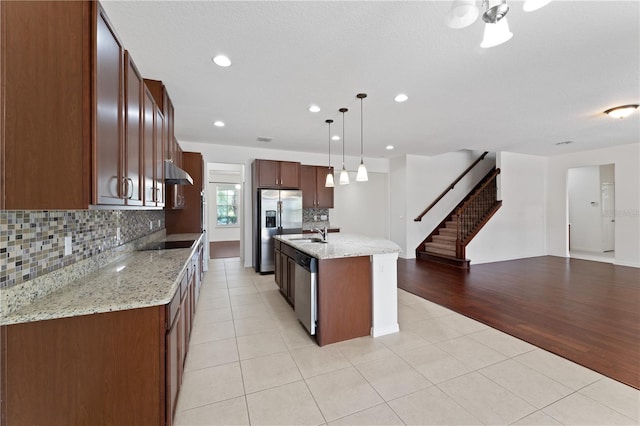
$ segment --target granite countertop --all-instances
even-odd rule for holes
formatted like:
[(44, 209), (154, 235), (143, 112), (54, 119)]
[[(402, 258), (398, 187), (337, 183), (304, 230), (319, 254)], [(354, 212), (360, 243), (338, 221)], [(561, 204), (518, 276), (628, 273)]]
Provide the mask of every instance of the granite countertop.
[(400, 247), (392, 241), (379, 238), (374, 238), (357, 234), (339, 233), (327, 233), (326, 243), (297, 241), (295, 239), (308, 239), (312, 237), (322, 237), (318, 234), (298, 234), (280, 235), (273, 237), (288, 244), (296, 249), (319, 259), (325, 259), (366, 256), (381, 254), (398, 253), (401, 251)]
[[(195, 252), (197, 244), (192, 248), (126, 252), (109, 264), (67, 285), (60, 289), (0, 318), (0, 325), (5, 325), (76, 316), (163, 305), (169, 303), (180, 285), (180, 279), (186, 270), (188, 261)], [(179, 234), (166, 236), (168, 241), (199, 239), (202, 234)]]

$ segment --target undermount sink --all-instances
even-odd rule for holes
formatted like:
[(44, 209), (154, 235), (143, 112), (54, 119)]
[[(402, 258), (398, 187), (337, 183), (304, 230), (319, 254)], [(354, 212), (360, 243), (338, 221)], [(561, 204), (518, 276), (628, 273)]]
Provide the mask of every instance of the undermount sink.
[(300, 238), (292, 238), (288, 240), (290, 241), (294, 241), (300, 243), (328, 243), (321, 238), (317, 237), (302, 237)]

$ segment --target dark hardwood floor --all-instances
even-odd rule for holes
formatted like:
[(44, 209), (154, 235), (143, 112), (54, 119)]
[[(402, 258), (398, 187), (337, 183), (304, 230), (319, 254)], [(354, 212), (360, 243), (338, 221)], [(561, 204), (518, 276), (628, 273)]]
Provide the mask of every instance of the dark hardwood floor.
[(419, 260), (398, 259), (398, 287), (540, 347), (640, 390), (640, 269), (584, 260), (546, 256), (509, 261), (474, 265), (468, 271)]
[(240, 241), (239, 240), (235, 241), (226, 241), (210, 242), (210, 259), (216, 259), (238, 257), (240, 256)]

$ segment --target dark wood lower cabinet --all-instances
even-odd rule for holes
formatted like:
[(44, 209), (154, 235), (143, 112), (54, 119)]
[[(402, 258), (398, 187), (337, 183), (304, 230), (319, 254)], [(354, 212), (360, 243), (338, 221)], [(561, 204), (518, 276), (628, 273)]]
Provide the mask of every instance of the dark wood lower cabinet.
[(166, 305), (18, 324), (0, 327), (0, 425), (171, 425), (175, 413), (194, 314), (198, 288), (202, 277), (201, 261), (202, 246), (190, 261), (184, 277), (186, 284), (178, 288), (171, 302)]
[(165, 388), (164, 353), (165, 344), (164, 307), (146, 308), (4, 326), (5, 338), (2, 379), (3, 393), (2, 408), (4, 425), (39, 424), (89, 424), (93, 425), (112, 424), (164, 425)]
[(329, 259), (319, 259), (318, 266), (317, 309), (317, 322), (316, 337), (318, 345), (322, 346), (328, 344), (359, 337), (370, 335), (372, 322), (372, 283), (371, 260), (370, 256)]

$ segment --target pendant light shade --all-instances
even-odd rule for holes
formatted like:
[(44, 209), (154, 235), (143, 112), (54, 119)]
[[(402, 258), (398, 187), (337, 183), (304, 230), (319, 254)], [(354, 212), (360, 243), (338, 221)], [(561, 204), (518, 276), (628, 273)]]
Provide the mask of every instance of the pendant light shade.
[(343, 145), (342, 154), (343, 159), (342, 160), (342, 169), (340, 173), (339, 184), (342, 185), (347, 185), (350, 183), (348, 173), (346, 170), (344, 162), (345, 154), (344, 155), (345, 145), (345, 141), (344, 143), (345, 135), (344, 127), (345, 127), (344, 113), (349, 110), (346, 108), (341, 108), (338, 110), (342, 113), (343, 119), (343, 130), (342, 141)]
[(363, 99), (367, 97), (367, 93), (359, 93), (356, 97), (360, 99), (361, 105), (361, 160), (356, 177), (356, 181), (368, 181), (368, 175), (366, 167), (363, 161)]
[(495, 23), (485, 23), (484, 35), (483, 39), (479, 47), (488, 48), (496, 46), (506, 42), (512, 38), (513, 33), (510, 32), (507, 20), (507, 18), (503, 18)]
[(334, 179), (333, 172), (331, 168), (331, 124), (334, 120), (328, 119), (324, 121), (328, 124), (329, 132), (329, 154), (328, 169), (325, 182), (325, 187), (329, 187), (333, 188), (334, 186)]
[(629, 104), (631, 105), (618, 106), (605, 111), (603, 112), (611, 117), (619, 119), (625, 118), (632, 114), (639, 106), (638, 104)]
[(479, 11), (477, 6), (475, 0), (459, 0), (457, 1), (453, 1), (451, 8), (446, 18), (447, 26), (454, 29), (464, 28), (472, 24), (477, 18), (479, 14)]

